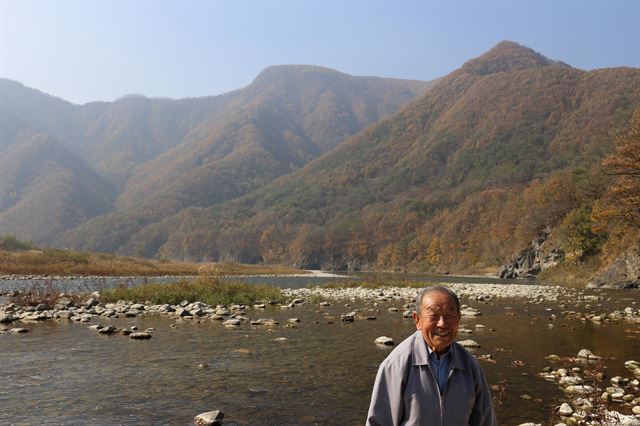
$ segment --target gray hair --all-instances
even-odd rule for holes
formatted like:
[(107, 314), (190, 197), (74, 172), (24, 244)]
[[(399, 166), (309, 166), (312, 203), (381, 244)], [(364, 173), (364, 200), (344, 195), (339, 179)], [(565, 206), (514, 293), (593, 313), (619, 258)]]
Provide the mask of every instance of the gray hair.
[(460, 302), (457, 294), (448, 288), (440, 285), (430, 286), (424, 289), (419, 292), (416, 298), (415, 305), (417, 313), (421, 313), (422, 302), (425, 295), (433, 293), (442, 293), (448, 295), (451, 299), (455, 303), (457, 312), (460, 313)]

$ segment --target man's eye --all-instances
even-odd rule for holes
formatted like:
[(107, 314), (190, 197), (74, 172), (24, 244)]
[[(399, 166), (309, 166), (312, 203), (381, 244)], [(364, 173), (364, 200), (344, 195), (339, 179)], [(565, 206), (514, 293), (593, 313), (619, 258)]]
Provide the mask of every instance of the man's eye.
[(429, 318), (431, 321), (437, 321), (439, 318), (439, 316), (437, 315), (430, 315)]

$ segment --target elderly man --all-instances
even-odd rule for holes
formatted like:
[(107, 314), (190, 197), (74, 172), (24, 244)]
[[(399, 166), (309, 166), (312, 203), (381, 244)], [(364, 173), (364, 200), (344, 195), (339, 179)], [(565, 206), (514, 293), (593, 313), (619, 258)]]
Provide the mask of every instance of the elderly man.
[(456, 294), (444, 286), (433, 286), (421, 291), (416, 298), (416, 310), (412, 315), (418, 330), (397, 346), (380, 365), (374, 385), (367, 421), (367, 425), (438, 425), (445, 426), (482, 425), (496, 425), (489, 387), (477, 360), (455, 341), (460, 319), (460, 303)]

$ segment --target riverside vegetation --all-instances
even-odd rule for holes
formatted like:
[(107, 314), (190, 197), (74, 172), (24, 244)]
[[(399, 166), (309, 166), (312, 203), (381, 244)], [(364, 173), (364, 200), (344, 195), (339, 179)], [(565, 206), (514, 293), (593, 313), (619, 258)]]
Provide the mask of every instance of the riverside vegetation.
[(47, 249), (41, 249), (30, 243), (19, 240), (11, 236), (0, 237), (0, 274), (24, 276), (28, 275), (85, 276), (160, 276), (164, 275), (183, 276), (195, 276), (201, 273), (224, 275), (288, 274), (305, 272), (292, 268), (274, 265), (243, 265), (230, 262), (216, 263), (205, 263), (185, 262), (118, 256), (111, 254), (95, 253), (51, 248)]

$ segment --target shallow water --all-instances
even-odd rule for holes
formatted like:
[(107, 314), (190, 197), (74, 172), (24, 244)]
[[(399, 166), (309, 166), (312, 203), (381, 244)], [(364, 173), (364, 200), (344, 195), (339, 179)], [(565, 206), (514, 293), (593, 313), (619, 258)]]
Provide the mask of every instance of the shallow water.
[[(91, 324), (112, 324), (119, 327), (137, 325), (139, 329), (155, 328), (152, 340), (136, 341), (120, 335), (104, 336), (88, 329), (88, 324), (51, 321), (17, 326), (29, 328), (30, 332), (22, 335), (0, 334), (0, 424), (172, 424), (191, 424), (194, 415), (217, 408), (225, 412), (225, 422), (244, 425), (363, 424), (377, 366), (391, 349), (377, 347), (372, 340), (381, 335), (393, 337), (397, 343), (413, 332), (414, 326), (398, 312), (387, 312), (389, 306), (401, 308), (400, 303), (381, 304), (371, 313), (377, 320), (340, 324), (340, 314), (366, 305), (356, 301), (351, 308), (343, 306), (344, 302), (320, 308), (316, 305), (299, 306), (291, 310), (272, 309), (248, 311), (250, 319), (273, 317), (281, 324), (270, 333), (265, 328), (246, 325), (230, 330), (213, 321), (174, 320), (157, 316), (94, 320)], [(472, 335), (458, 338), (471, 338), (482, 345), (476, 354), (491, 354), (496, 363), (482, 362), (489, 384), (505, 381), (506, 390), (497, 409), (499, 425), (516, 425), (526, 421), (547, 422), (562, 396), (556, 385), (536, 376), (544, 366), (559, 366), (543, 359), (547, 355), (573, 356), (584, 347), (605, 358), (608, 376), (627, 375), (623, 367), (624, 360), (640, 358), (639, 326), (626, 323), (608, 323), (597, 325), (563, 317), (553, 304), (534, 305), (512, 300), (488, 302), (468, 303), (480, 309), (483, 315), (475, 319), (463, 318), (462, 325), (474, 330)], [(623, 307), (640, 302), (639, 292), (610, 292), (603, 308)], [(286, 318), (299, 317), (302, 321), (297, 328), (285, 328)], [(485, 330), (475, 330), (475, 323), (485, 324)], [(273, 341), (278, 337), (288, 337), (286, 342)], [(522, 394), (530, 395), (533, 400), (522, 400)], [(550, 314), (559, 316), (550, 322)]]

